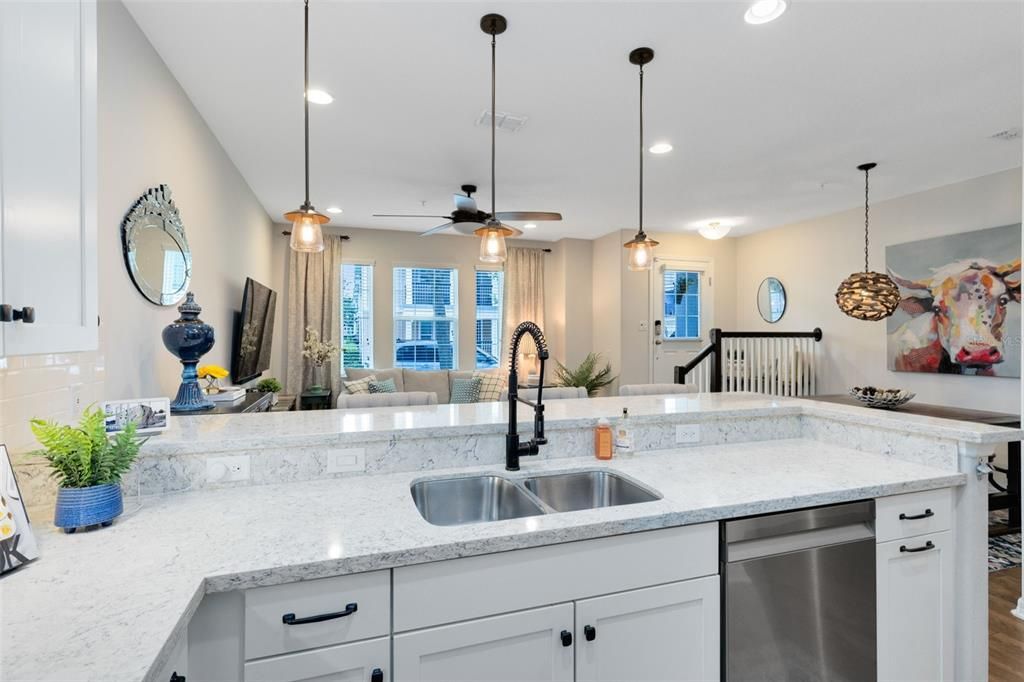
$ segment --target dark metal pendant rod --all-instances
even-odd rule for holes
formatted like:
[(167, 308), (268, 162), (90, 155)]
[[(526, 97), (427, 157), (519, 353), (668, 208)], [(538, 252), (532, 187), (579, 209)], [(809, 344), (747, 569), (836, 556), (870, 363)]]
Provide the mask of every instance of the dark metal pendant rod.
[(310, 157), (309, 146), (309, 101), (308, 97), (309, 91), (309, 0), (305, 0), (304, 17), (304, 133), (305, 139), (304, 143), (305, 155), (305, 202), (304, 207), (310, 207), (310, 165), (309, 161)]
[(496, 220), (496, 181), (495, 177), (496, 159), (496, 50), (496, 34), (492, 31), (491, 35), (492, 39), (491, 43), (492, 61), (491, 75), (492, 79), (491, 96), (491, 200), (492, 207), (491, 216), (492, 221)]
[(639, 67), (639, 130), (640, 134), (639, 141), (639, 204), (638, 229), (639, 235), (644, 235), (643, 222), (644, 194), (644, 103), (643, 92), (644, 74), (642, 63)]

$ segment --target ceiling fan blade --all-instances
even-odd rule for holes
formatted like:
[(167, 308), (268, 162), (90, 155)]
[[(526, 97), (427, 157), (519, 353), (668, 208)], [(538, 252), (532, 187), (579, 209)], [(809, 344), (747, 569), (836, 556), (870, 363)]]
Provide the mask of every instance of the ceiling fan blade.
[(407, 218), (429, 218), (450, 219), (450, 216), (431, 215), (409, 214), (371, 214), (375, 217)]
[(501, 226), (511, 231), (513, 234), (507, 236), (514, 237), (520, 237), (524, 235), (523, 231), (513, 226), (501, 222)]
[(442, 231), (452, 226), (452, 222), (447, 222), (421, 233), (420, 236), (423, 237), (431, 235)]
[(460, 194), (453, 194), (453, 200), (457, 211), (477, 212), (478, 210), (476, 202), (472, 197)]
[(524, 221), (555, 221), (562, 220), (562, 214), (555, 212), (534, 212), (514, 211), (496, 212), (496, 216), (499, 220)]

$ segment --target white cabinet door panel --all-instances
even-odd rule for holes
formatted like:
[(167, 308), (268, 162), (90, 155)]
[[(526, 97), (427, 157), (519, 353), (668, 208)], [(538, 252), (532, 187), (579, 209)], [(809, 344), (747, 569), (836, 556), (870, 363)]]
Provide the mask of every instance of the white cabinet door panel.
[(953, 679), (954, 630), (953, 626), (954, 588), (954, 552), (952, 532), (947, 531), (877, 544), (878, 679), (907, 682), (916, 680), (934, 682)]
[(670, 584), (576, 602), (576, 682), (671, 682), (687, 680), (718, 680), (720, 667), (720, 600), (718, 575)]
[(563, 630), (571, 635), (573, 628), (573, 604), (560, 604), (553, 606), (496, 616), (397, 635), (394, 639), (395, 679), (408, 682), (573, 682), (573, 646), (564, 646), (560, 638)]

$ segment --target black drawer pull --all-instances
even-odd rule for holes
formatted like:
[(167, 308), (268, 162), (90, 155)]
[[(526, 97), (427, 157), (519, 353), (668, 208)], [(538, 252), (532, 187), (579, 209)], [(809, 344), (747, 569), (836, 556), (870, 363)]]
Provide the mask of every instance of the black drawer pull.
[(596, 628), (591, 625), (586, 625), (584, 628), (584, 633), (586, 641), (594, 641), (596, 638)]
[(928, 518), (934, 516), (934, 512), (929, 508), (924, 511), (924, 513), (915, 515), (908, 515), (902, 512), (899, 516), (899, 520), (918, 520)]
[(935, 546), (932, 541), (927, 541), (924, 546), (913, 548), (908, 548), (907, 546), (903, 545), (900, 546), (900, 553), (913, 553), (926, 551), (935, 548)]
[(573, 637), (571, 632), (567, 630), (562, 630), (560, 634), (561, 644), (562, 642), (563, 647), (567, 647), (571, 646), (573, 641)]
[(290, 613), (282, 615), (282, 622), (287, 625), (297, 625), (322, 622), (348, 616), (357, 611), (357, 603), (348, 603), (344, 611), (324, 614), (302, 618), (296, 618), (295, 613)]
[(30, 324), (35, 322), (35, 313), (34, 308), (30, 306), (26, 306), (20, 309), (15, 309), (11, 304), (2, 304), (0, 307), (0, 322), (13, 322), (22, 321), (26, 324)]
[(379, 668), (374, 668), (371, 674), (370, 682), (384, 682), (384, 676), (383, 671)]

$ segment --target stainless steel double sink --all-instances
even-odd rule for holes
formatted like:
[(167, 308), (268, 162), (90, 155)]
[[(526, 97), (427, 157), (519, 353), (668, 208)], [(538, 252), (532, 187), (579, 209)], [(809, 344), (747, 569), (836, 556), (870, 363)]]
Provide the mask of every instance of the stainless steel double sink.
[(632, 504), (660, 500), (662, 495), (615, 473), (603, 470), (589, 470), (512, 479), (496, 475), (485, 475), (416, 481), (411, 486), (412, 499), (423, 518), (433, 525), (450, 526), (511, 519), (563, 512)]

